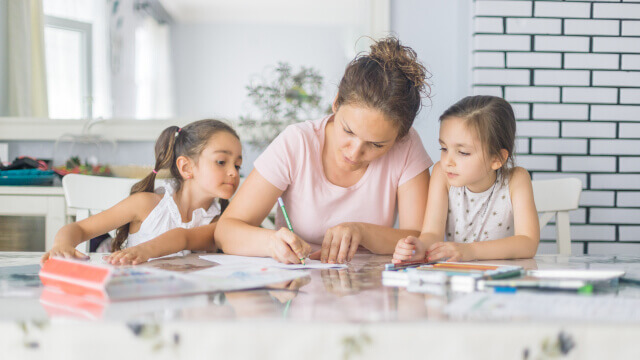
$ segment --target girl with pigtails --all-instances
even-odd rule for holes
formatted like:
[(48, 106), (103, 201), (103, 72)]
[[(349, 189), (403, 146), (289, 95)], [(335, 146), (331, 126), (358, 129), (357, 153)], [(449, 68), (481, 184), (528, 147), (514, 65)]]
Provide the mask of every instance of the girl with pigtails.
[[(184, 254), (192, 250), (204, 250), (213, 251), (217, 248), (213, 236), (219, 215), (223, 212), (239, 184), (239, 169), (242, 162), (242, 150), (239, 138), (233, 128), (217, 120), (200, 120), (180, 128), (176, 126), (169, 127), (162, 132), (155, 144), (155, 168), (150, 174), (132, 187), (131, 195), (111, 208), (81, 221), (65, 225), (56, 235), (52, 249), (43, 255), (42, 262), (53, 256), (72, 258), (87, 258), (75, 248), (80, 243), (117, 228), (116, 236), (112, 243), (112, 253), (105, 259), (112, 264), (138, 264), (152, 258), (175, 254)], [(172, 178), (164, 186), (154, 189), (156, 174), (160, 169), (169, 169)]]

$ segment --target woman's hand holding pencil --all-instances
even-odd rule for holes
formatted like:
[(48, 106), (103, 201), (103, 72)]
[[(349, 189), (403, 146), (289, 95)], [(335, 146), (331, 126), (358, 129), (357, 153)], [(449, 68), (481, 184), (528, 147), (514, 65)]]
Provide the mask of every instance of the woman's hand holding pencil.
[(303, 263), (304, 259), (308, 257), (311, 251), (311, 246), (287, 228), (281, 228), (273, 234), (270, 239), (270, 249), (271, 257), (282, 263), (289, 264), (298, 264)]

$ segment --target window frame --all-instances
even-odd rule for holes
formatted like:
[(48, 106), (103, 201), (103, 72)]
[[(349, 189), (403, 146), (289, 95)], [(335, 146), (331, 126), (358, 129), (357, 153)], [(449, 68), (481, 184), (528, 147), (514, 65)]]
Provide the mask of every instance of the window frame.
[(93, 115), (93, 74), (92, 53), (93, 49), (92, 30), (92, 25), (91, 23), (53, 16), (44, 15), (44, 27), (54, 28), (63, 30), (72, 31), (79, 33), (81, 37), (81, 57), (80, 61), (81, 67), (81, 73), (82, 97), (81, 101), (82, 115), (82, 119), (91, 119)]

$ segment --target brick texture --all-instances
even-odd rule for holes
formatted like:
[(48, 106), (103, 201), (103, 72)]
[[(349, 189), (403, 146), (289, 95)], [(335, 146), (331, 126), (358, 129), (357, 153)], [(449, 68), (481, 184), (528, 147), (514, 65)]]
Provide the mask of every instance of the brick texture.
[[(473, 93), (502, 96), (512, 103), (517, 118), (516, 163), (530, 170), (533, 180), (576, 176), (584, 183), (579, 210), (571, 212), (573, 253), (602, 254), (640, 254), (640, 0), (596, 0), (494, 1), (476, 0), (474, 6), (474, 49)], [(555, 252), (555, 229), (553, 223), (542, 230), (540, 253)]]

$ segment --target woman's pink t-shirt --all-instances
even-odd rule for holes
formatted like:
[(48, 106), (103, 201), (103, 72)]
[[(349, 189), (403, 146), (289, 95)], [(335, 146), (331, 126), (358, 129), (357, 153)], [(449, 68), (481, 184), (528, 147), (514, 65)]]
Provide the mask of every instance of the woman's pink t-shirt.
[[(266, 180), (279, 189), (284, 191), (282, 197), (295, 233), (307, 242), (321, 244), (327, 229), (345, 222), (361, 222), (393, 227), (398, 187), (430, 167), (433, 163), (423, 146), (418, 134), (413, 128), (384, 155), (370, 163), (364, 175), (355, 185), (345, 188), (333, 184), (326, 178), (322, 163), (322, 151), (324, 144), (326, 123), (333, 118), (333, 114), (322, 119), (304, 122), (288, 126), (255, 161), (254, 167)], [(276, 228), (286, 227), (286, 223), (279, 209), (276, 216)]]

